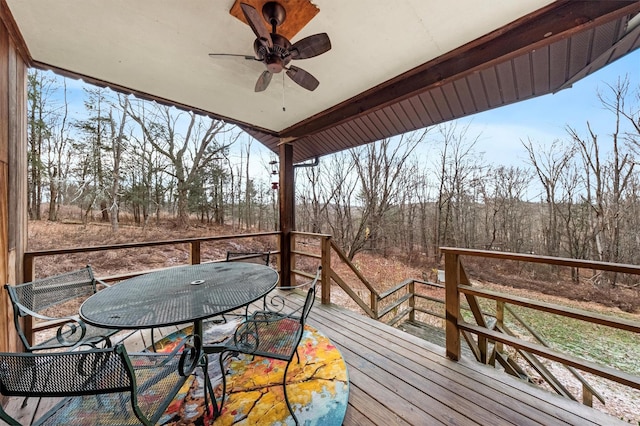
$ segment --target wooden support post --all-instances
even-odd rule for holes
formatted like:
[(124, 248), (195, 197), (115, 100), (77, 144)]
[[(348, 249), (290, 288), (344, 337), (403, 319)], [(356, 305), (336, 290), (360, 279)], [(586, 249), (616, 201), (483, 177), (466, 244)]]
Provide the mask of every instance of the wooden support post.
[(330, 272), (331, 264), (331, 236), (323, 236), (321, 242), (321, 264), (322, 268), (321, 277), (322, 282), (321, 289), (321, 304), (331, 304), (331, 270)]
[(201, 246), (200, 241), (192, 241), (190, 244), (190, 264), (193, 265), (200, 264), (201, 262)]
[(461, 352), (460, 337), (460, 332), (458, 327), (458, 323), (460, 315), (460, 297), (458, 289), (460, 270), (460, 260), (458, 254), (445, 253), (445, 285), (446, 329), (446, 353), (447, 357), (455, 361), (459, 360)]
[(291, 275), (292, 256), (291, 249), (291, 241), (292, 233), (295, 229), (295, 218), (294, 214), (295, 202), (294, 172), (293, 163), (293, 145), (283, 143), (280, 146), (279, 168), (280, 172), (279, 198), (280, 204), (280, 245), (281, 251), (280, 256), (281, 260), (280, 283), (281, 286), (289, 286), (292, 284)]

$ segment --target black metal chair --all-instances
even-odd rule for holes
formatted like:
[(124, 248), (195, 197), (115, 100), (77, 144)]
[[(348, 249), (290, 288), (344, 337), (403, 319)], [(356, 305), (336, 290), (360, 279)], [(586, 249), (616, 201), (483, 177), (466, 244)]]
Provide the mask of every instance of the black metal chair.
[[(79, 270), (45, 278), (22, 284), (5, 286), (12, 304), (16, 330), (27, 352), (60, 349), (71, 349), (85, 345), (96, 347), (100, 345), (111, 346), (110, 337), (121, 330), (113, 329), (97, 328), (84, 323), (76, 316), (55, 316), (45, 314), (73, 300), (82, 301), (97, 291), (97, 284), (109, 286), (105, 283), (95, 279), (91, 267), (87, 266)], [(25, 333), (21, 320), (29, 316), (43, 321), (57, 321), (64, 320), (63, 324), (58, 327), (54, 336), (38, 343), (32, 343)]]
[(253, 312), (235, 331), (234, 335), (221, 346), (205, 346), (204, 351), (209, 353), (220, 352), (219, 361), (223, 379), (223, 390), (219, 410), (223, 407), (226, 391), (226, 379), (224, 363), (230, 357), (240, 353), (286, 361), (286, 365), (283, 375), (283, 385), (285, 401), (294, 420), (298, 425), (298, 421), (292, 409), (287, 395), (286, 382), (286, 375), (295, 354), (299, 363), (300, 361), (297, 349), (303, 334), (305, 322), (315, 300), (316, 285), (321, 273), (320, 266), (313, 281), (294, 287), (280, 287), (280, 289), (290, 289), (308, 286), (306, 297), (304, 305), (289, 313), (283, 313), (284, 303), (278, 305), (280, 310), (276, 311), (267, 309)]
[[(8, 396), (45, 397), (62, 398), (60, 402), (33, 423), (40, 425), (107, 424), (130, 425), (152, 425), (156, 424), (184, 383), (201, 361), (202, 354), (199, 336), (188, 336), (170, 353), (142, 353), (128, 354), (122, 343), (110, 348), (92, 349), (80, 351), (49, 353), (0, 353), (0, 394)], [(19, 422), (0, 406), (0, 418), (12, 426), (21, 426)], [(208, 406), (205, 392), (205, 405)]]

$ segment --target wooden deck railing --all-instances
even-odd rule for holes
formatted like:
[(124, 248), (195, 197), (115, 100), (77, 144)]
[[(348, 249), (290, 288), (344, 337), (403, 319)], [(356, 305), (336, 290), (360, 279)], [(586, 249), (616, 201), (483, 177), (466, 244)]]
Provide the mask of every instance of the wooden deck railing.
[[(546, 313), (574, 319), (619, 330), (640, 334), (640, 323), (563, 306), (500, 293), (494, 291), (471, 286), (461, 260), (462, 256), (497, 259), (501, 261), (513, 261), (539, 263), (583, 269), (640, 275), (640, 266), (520, 254), (452, 248), (442, 248), (445, 258), (446, 316), (446, 353), (449, 358), (456, 360), (460, 358), (460, 336), (467, 334), (476, 336), (478, 346), (482, 347), (484, 342), (494, 343), (499, 351), (501, 345), (507, 345), (523, 353), (536, 355), (578, 370), (596, 375), (636, 389), (640, 389), (640, 377), (623, 371), (550, 348), (544, 343), (526, 340), (504, 332), (500, 328), (494, 329), (488, 328), (479, 309), (478, 299), (490, 300), (496, 303), (498, 316), (502, 316), (505, 304), (523, 307)], [(464, 295), (474, 314), (475, 325), (465, 319), (461, 313), (461, 295)], [(583, 402), (588, 403), (593, 390), (585, 389), (587, 395)]]
[[(537, 363), (535, 355), (566, 365), (583, 384), (583, 402), (590, 405), (592, 395), (603, 399), (575, 370), (591, 373), (640, 390), (640, 377), (554, 350), (532, 329), (528, 330), (534, 337), (534, 342), (515, 337), (504, 323), (505, 312), (518, 320), (510, 305), (526, 307), (540, 311), (640, 334), (639, 323), (500, 293), (471, 286), (461, 260), (465, 256), (545, 264), (602, 271), (640, 275), (640, 267), (636, 266), (529, 255), (450, 248), (442, 248), (445, 258), (445, 284), (410, 278), (387, 290), (379, 291), (347, 257), (329, 235), (294, 232), (291, 243), (291, 265), (278, 265), (278, 269), (289, 268), (293, 281), (298, 277), (312, 279), (318, 264), (323, 265), (321, 281), (321, 300), (323, 304), (331, 303), (331, 287), (334, 282), (370, 317), (394, 325), (405, 319), (414, 320), (419, 312), (445, 320), (446, 355), (455, 361), (460, 358), (461, 337), (466, 340), (478, 360), (484, 363), (504, 362), (499, 355), (505, 344), (520, 352), (532, 365)], [(189, 248), (188, 264), (197, 264), (202, 262), (202, 245), (224, 240), (279, 236), (279, 232), (259, 233), (124, 244), (26, 252), (24, 259), (25, 282), (35, 278), (35, 265), (38, 258), (48, 256), (188, 244)], [(117, 281), (150, 271), (131, 271), (125, 274), (98, 278), (108, 281)], [(479, 299), (495, 303), (495, 314), (488, 314), (481, 309)], [(442, 311), (424, 308), (424, 301), (443, 305)], [(444, 299), (426, 293), (427, 289), (444, 291)], [(563, 393), (554, 380), (541, 374), (558, 393)], [(348, 279), (337, 271), (346, 269), (352, 277)], [(359, 283), (357, 291), (349, 282)], [(495, 321), (486, 321), (492, 315)], [(345, 267), (337, 268), (339, 262)], [(529, 327), (522, 320), (523, 327)], [(280, 238), (276, 238), (276, 248)], [(279, 249), (271, 252), (280, 253)]]
[[(624, 265), (539, 256), (448, 248), (441, 249), (445, 255), (445, 284), (409, 278), (390, 289), (380, 293), (346, 256), (328, 235), (296, 233), (306, 241), (316, 239), (320, 242), (315, 245), (317, 252), (302, 250), (293, 241), (292, 252), (296, 256), (318, 259), (323, 265), (323, 283), (335, 283), (370, 317), (394, 325), (406, 319), (414, 321), (418, 312), (445, 320), (446, 345), (447, 357), (456, 360), (460, 358), (461, 338), (466, 341), (479, 362), (495, 365), (498, 361), (510, 374), (518, 375), (523, 371), (503, 356), (504, 345), (510, 346), (524, 358), (557, 393), (572, 399), (577, 399), (542, 363), (537, 356), (562, 363), (582, 385), (582, 403), (592, 405), (593, 396), (604, 403), (604, 398), (585, 378), (581, 372), (591, 373), (637, 389), (640, 384), (640, 377), (551, 349), (546, 341), (512, 309), (510, 305), (523, 306), (551, 314), (555, 314), (634, 333), (640, 333), (640, 324), (633, 322), (565, 307), (471, 287), (459, 256), (473, 256), (571, 267), (640, 275), (640, 266)], [(368, 297), (363, 297), (337, 272), (338, 268), (331, 263), (333, 259), (343, 264), (352, 273), (353, 279)], [(505, 312), (522, 327), (528, 330), (533, 341), (518, 338), (505, 323)], [(495, 313), (487, 313), (481, 309), (479, 299), (491, 300), (496, 304)], [(331, 303), (331, 285), (322, 285), (322, 303)], [(440, 298), (423, 293), (428, 288), (444, 291), (446, 297)], [(421, 300), (442, 305), (442, 310), (422, 308)], [(296, 271), (299, 275), (310, 276), (302, 271)]]
[[(24, 271), (23, 282), (29, 282), (36, 278), (36, 263), (38, 258), (75, 254), (85, 254), (106, 251), (118, 251), (144, 248), (182, 245), (187, 244), (189, 248), (188, 264), (200, 264), (202, 260), (202, 249), (204, 244), (219, 242), (227, 240), (237, 240), (279, 236), (280, 232), (262, 232), (260, 233), (240, 234), (209, 237), (189, 238), (174, 240), (128, 243), (123, 244), (107, 245), (31, 251), (26, 252), (23, 259)], [(26, 317), (25, 322), (25, 333), (33, 339), (33, 333), (40, 330), (57, 327), (61, 322), (55, 321), (34, 324), (31, 317)], [(98, 277), (101, 281), (114, 282), (140, 275), (152, 271), (146, 270), (137, 270), (115, 275)], [(280, 249), (270, 250), (273, 255), (280, 254)], [(275, 238), (274, 247), (278, 247), (279, 238)], [(85, 266), (82, 264), (77, 267)]]

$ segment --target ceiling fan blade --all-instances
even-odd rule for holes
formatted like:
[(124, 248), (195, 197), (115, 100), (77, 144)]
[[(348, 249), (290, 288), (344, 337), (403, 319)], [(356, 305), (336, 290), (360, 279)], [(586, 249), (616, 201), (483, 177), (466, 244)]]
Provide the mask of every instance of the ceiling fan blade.
[(326, 52), (331, 49), (331, 43), (327, 33), (321, 33), (312, 35), (302, 39), (293, 44), (289, 50), (293, 59), (304, 59), (314, 57)]
[(259, 77), (256, 83), (255, 88), (255, 92), (260, 92), (265, 90), (268, 86), (272, 78), (272, 73), (267, 70), (265, 70)]
[(211, 57), (241, 57), (248, 60), (253, 60), (260, 61), (259, 59), (253, 56), (249, 55), (236, 54), (220, 53), (209, 53), (210, 58)]
[(273, 47), (273, 42), (269, 30), (265, 26), (260, 15), (256, 9), (252, 6), (245, 3), (240, 4), (244, 15), (249, 25), (252, 29), (255, 35), (259, 38), (266, 40), (268, 47), (271, 48)]
[(294, 66), (290, 66), (286, 73), (293, 81), (302, 87), (308, 90), (312, 91), (316, 89), (319, 85), (319, 81), (312, 75), (306, 71), (298, 67)]

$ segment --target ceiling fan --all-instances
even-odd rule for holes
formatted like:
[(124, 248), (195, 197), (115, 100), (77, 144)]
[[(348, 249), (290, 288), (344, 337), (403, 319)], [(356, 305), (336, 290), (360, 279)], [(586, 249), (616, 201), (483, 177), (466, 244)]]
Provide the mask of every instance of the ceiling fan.
[(286, 69), (286, 74), (296, 83), (306, 89), (312, 91), (316, 89), (319, 84), (318, 80), (308, 72), (296, 66), (288, 64), (293, 60), (305, 59), (317, 56), (331, 49), (331, 41), (326, 33), (315, 34), (302, 39), (292, 44), (288, 39), (277, 33), (277, 27), (283, 23), (286, 17), (286, 11), (280, 3), (273, 1), (269, 1), (262, 7), (262, 14), (265, 20), (271, 24), (271, 32), (265, 26), (257, 10), (251, 5), (244, 3), (239, 4), (246, 19), (257, 38), (253, 45), (255, 56), (221, 53), (209, 53), (210, 57), (223, 56), (234, 56), (243, 57), (248, 60), (253, 60), (263, 62), (267, 68), (259, 77), (255, 86), (255, 92), (264, 91), (268, 86), (274, 74)]

